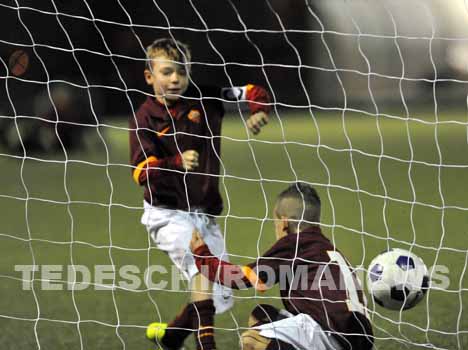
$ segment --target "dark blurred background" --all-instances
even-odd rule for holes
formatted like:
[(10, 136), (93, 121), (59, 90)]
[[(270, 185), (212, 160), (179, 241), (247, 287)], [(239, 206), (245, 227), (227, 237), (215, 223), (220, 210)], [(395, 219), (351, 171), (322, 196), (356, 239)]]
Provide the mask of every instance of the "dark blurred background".
[[(91, 95), (98, 90), (105, 103), (104, 112), (111, 114), (124, 114), (130, 112), (127, 93), (133, 105), (137, 106), (143, 97), (138, 90), (148, 91), (143, 80), (144, 48), (156, 38), (173, 35), (177, 39), (189, 44), (193, 52), (193, 78), (195, 82), (230, 86), (229, 78), (235, 86), (252, 82), (268, 86), (267, 79), (275, 93), (277, 100), (289, 104), (307, 104), (299, 76), (307, 83), (308, 68), (298, 68), (300, 63), (310, 63), (309, 50), (313, 36), (309, 33), (288, 32), (286, 36), (282, 29), (306, 30), (313, 28), (308, 22), (307, 8), (302, 0), (289, 2), (279, 1), (265, 2), (226, 2), (196, 1), (193, 6), (187, 1), (166, 1), (138, 0), (130, 2), (121, 1), (122, 7), (117, 1), (88, 1), (89, 8), (82, 2), (55, 1), (56, 11), (50, 1), (19, 1), (21, 6), (35, 8), (18, 10), (1, 7), (3, 27), (12, 29), (1, 33), (1, 39), (16, 45), (2, 44), (2, 57), (7, 60), (9, 52), (22, 47), (28, 51), (32, 60), (28, 72), (22, 78), (46, 83), (61, 84), (52, 80), (66, 80), (73, 90), (91, 85)], [(60, 12), (57, 16), (39, 11)], [(38, 54), (43, 61), (45, 68), (34, 55)], [(17, 114), (22, 114), (22, 107), (18, 106)], [(29, 45), (37, 45), (34, 53)], [(80, 64), (84, 74), (80, 70), (76, 61)], [(3, 69), (3, 76), (7, 75), (7, 71)], [(32, 38), (28, 34), (25, 27), (30, 31)], [(17, 7), (12, 1), (11, 6)]]
[[(308, 112), (309, 107), (354, 108), (377, 114), (386, 109), (407, 115), (406, 107), (411, 104), (432, 108), (435, 88), (439, 105), (449, 107), (464, 100), (467, 68), (466, 23), (464, 8), (447, 4), (442, 6), (436, 1), (402, 3), (388, 0), (376, 4), (363, 0), (270, 0), (266, 1), (106, 0), (72, 1), (0, 0), (0, 18), (3, 29), (0, 34), (0, 116), (3, 143), (19, 142), (13, 122), (17, 116), (42, 117), (55, 127), (57, 119), (65, 134), (70, 127), (69, 122), (82, 124), (73, 126), (74, 130), (97, 124), (105, 117), (131, 115), (149, 92), (143, 78), (145, 47), (157, 38), (170, 35), (189, 44), (193, 52), (193, 79), (195, 83), (227, 86), (251, 83), (264, 85), (270, 90), (279, 109)], [(24, 50), (31, 58), (26, 73), (16, 78), (8, 69), (8, 57), (17, 49)], [(29, 125), (21, 128), (25, 140), (40, 129), (31, 124), (31, 119), (20, 117), (16, 122)], [(55, 131), (44, 128), (42, 140), (52, 137)], [(77, 137), (68, 136), (71, 145)], [(81, 134), (77, 132), (68, 131), (69, 135)]]

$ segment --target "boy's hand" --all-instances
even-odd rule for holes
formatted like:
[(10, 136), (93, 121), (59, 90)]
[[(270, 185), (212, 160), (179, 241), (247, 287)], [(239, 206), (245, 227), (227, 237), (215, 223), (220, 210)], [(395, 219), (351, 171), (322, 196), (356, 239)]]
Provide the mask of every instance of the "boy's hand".
[(264, 112), (261, 111), (254, 114), (249, 117), (246, 122), (249, 129), (254, 135), (256, 135), (260, 132), (261, 128), (267, 124), (269, 120), (269, 119), (268, 115)]
[(198, 167), (199, 163), (198, 162), (199, 155), (197, 151), (193, 150), (188, 150), (182, 153), (182, 165), (184, 169), (185, 170), (189, 171), (193, 170)]
[(200, 247), (204, 245), (205, 245), (205, 243), (200, 234), (195, 228), (192, 234), (192, 238), (190, 244), (190, 248), (192, 252), (193, 252)]

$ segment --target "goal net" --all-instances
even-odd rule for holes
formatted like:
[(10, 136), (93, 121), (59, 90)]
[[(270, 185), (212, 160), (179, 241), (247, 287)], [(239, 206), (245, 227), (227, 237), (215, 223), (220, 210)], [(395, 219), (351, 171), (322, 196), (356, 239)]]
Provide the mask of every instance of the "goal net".
[[(151, 91), (144, 81), (145, 49), (155, 38), (170, 37), (188, 44), (192, 51), (190, 84), (229, 87), (256, 84), (265, 87), (272, 97), (269, 124), (255, 137), (247, 130), (245, 102), (223, 101), (226, 110), (220, 139), (222, 151), (219, 182), (225, 210), (216, 218), (221, 227), (231, 261), (244, 266), (265, 252), (275, 241), (272, 211), (278, 192), (299, 181), (312, 185), (322, 197), (322, 231), (347, 258), (365, 284), (368, 263), (387, 248), (403, 248), (420, 256), (430, 270), (431, 286), (422, 302), (409, 311), (384, 310), (368, 296), (367, 310), (374, 329), (376, 349), (461, 349), (468, 346), (468, 280), (466, 276), (468, 261), (466, 179), (468, 175), (468, 12), (463, 1), (367, 0), (272, 0), (244, 2), (231, 0), (213, 2), (144, 0), (126, 1), (60, 1), (0, 0), (0, 71), (0, 184), (0, 291), (0, 348), (45, 349), (92, 349), (101, 348), (132, 349), (149, 347), (144, 333), (148, 322), (169, 322), (190, 297), (190, 288), (166, 255), (157, 249), (139, 221), (143, 211), (142, 188), (134, 185), (128, 155), (128, 122)], [(237, 349), (250, 312), (257, 304), (266, 303), (283, 308), (277, 286), (263, 294), (252, 290), (235, 291), (233, 310), (216, 317), (216, 340), (219, 348)], [(186, 348), (193, 349), (193, 341), (186, 341)]]

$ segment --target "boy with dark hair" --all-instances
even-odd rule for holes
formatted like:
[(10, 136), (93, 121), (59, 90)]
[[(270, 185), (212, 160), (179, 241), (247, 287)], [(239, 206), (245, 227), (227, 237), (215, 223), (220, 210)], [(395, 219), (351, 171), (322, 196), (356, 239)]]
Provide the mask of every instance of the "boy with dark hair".
[[(191, 248), (194, 254), (198, 268), (212, 281), (218, 282), (233, 288), (254, 287), (261, 291), (267, 289), (270, 284), (280, 283), (281, 298), (286, 310), (279, 311), (262, 306), (261, 310), (254, 310), (249, 320), (250, 329), (242, 334), (242, 345), (244, 350), (282, 350), (299, 349), (303, 350), (318, 349), (324, 350), (341, 349), (352, 350), (356, 349), (367, 350), (373, 347), (372, 327), (367, 316), (366, 301), (359, 282), (343, 256), (322, 233), (319, 225), (321, 205), (320, 199), (314, 188), (302, 183), (295, 183), (279, 195), (273, 212), (277, 242), (261, 257), (249, 265), (240, 267), (221, 260), (213, 255), (198, 232), (193, 233)], [(292, 278), (284, 283), (284, 276)]]
[[(269, 95), (263, 88), (253, 85), (228, 88), (193, 86), (189, 83), (191, 52), (186, 44), (167, 38), (155, 40), (147, 49), (147, 63), (144, 75), (147, 84), (151, 86), (154, 94), (149, 96), (129, 122), (132, 172), (135, 182), (144, 188), (144, 211), (141, 221), (158, 248), (168, 253), (174, 264), (190, 282), (191, 300), (170, 324), (154, 322), (147, 328), (147, 337), (165, 349), (181, 349), (186, 337), (195, 330), (197, 349), (215, 350), (214, 331), (214, 314), (223, 312), (232, 307), (232, 290), (216, 283), (212, 285), (199, 273), (189, 247), (194, 227), (200, 232), (213, 253), (222, 259), (228, 259), (223, 236), (214, 218), (221, 213), (223, 206), (218, 187), (220, 164), (220, 140), (222, 119), (224, 112), (222, 101), (248, 101), (251, 115), (246, 122), (248, 128), (256, 135), (268, 121)], [(209, 283), (209, 289), (204, 288)]]

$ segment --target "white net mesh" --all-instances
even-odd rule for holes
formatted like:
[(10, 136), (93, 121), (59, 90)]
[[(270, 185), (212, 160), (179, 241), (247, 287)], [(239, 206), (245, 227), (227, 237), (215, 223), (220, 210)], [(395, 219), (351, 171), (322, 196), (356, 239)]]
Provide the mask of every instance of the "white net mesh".
[[(218, 3), (150, 1), (41, 1), (1, 0), (0, 9), (3, 30), (0, 36), (0, 160), (2, 167), (0, 198), (1, 296), (0, 304), (1, 348), (76, 349), (113, 348), (133, 349), (149, 345), (143, 334), (149, 321), (170, 321), (190, 295), (186, 285), (172, 269), (168, 257), (156, 249), (139, 221), (143, 209), (141, 189), (132, 182), (128, 154), (128, 123), (146, 96), (151, 94), (143, 78), (146, 45), (159, 37), (171, 37), (189, 44), (193, 52), (191, 83), (232, 87), (254, 82), (265, 87), (272, 96), (271, 122), (257, 137), (249, 134), (244, 120), (249, 116), (241, 104), (224, 101), (228, 112), (223, 122), (220, 190), (224, 199), (224, 211), (218, 216), (232, 262), (244, 264), (261, 255), (274, 242), (272, 209), (276, 194), (298, 180), (314, 185), (322, 197), (322, 228), (354, 266), (364, 267), (385, 248), (400, 247), (421, 256), (431, 272), (432, 285), (423, 302), (409, 311), (389, 311), (368, 300), (377, 349), (413, 348), (462, 349), (468, 345), (467, 284), (465, 273), (468, 263), (466, 177), (468, 170), (468, 132), (466, 87), (468, 70), (468, 16), (463, 0), (446, 2), (385, 0), (377, 3), (362, 0), (237, 2), (223, 1)], [(218, 348), (237, 348), (251, 309), (260, 302), (282, 307), (277, 288), (262, 294), (252, 291), (235, 292), (235, 308), (215, 320)], [(154, 282), (148, 287), (148, 274)]]

